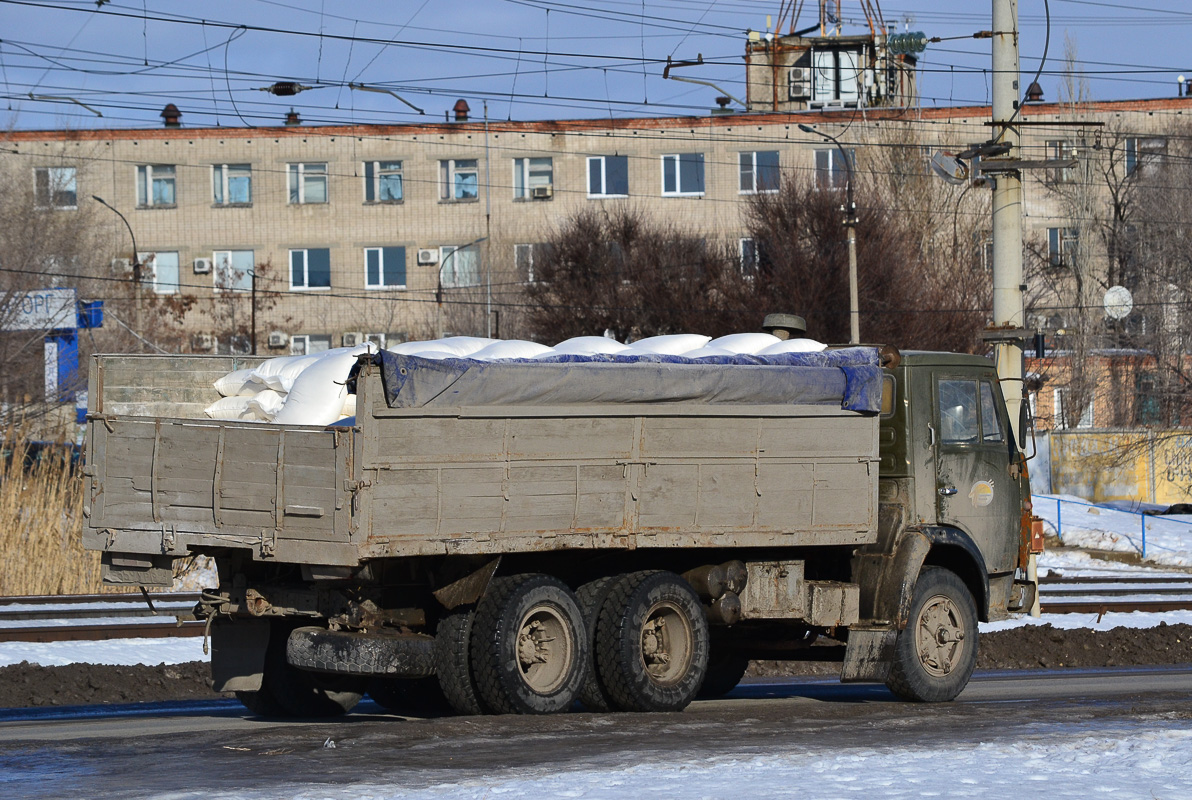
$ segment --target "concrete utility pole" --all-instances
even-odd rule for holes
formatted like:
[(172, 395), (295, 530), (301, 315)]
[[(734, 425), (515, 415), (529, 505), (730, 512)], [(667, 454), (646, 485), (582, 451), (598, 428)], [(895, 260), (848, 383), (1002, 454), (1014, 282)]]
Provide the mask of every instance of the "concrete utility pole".
[[(1022, 181), (1020, 171), (1008, 170), (996, 173), (992, 199), (993, 226), (993, 319), (990, 334), (994, 344), (997, 369), (1013, 432), (1018, 438), (1023, 397), (1023, 353), (1021, 340), (1014, 337), (1024, 328), (1023, 281)], [(992, 66), (993, 70), (992, 107), (994, 142), (1010, 146), (1006, 159), (1014, 161), (1019, 159), (1019, 134), (1010, 125), (1017, 113), (1021, 97), (1019, 89), (1018, 4), (1015, 0), (992, 0)], [(995, 338), (998, 330), (1006, 330), (1006, 339)]]

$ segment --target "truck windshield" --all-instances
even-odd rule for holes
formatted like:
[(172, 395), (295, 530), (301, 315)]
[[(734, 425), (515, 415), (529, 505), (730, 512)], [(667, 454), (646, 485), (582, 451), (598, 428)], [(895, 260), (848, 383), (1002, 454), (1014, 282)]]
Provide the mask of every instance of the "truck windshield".
[(977, 442), (979, 434), (978, 423), (977, 382), (968, 380), (940, 380), (939, 385), (939, 401), (941, 420), (941, 436), (943, 444), (972, 444)]

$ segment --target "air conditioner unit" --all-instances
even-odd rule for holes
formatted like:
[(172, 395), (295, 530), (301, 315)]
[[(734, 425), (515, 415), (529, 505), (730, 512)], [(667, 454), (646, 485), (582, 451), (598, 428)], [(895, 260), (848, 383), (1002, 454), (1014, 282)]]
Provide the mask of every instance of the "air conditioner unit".
[(552, 197), (553, 191), (553, 186), (549, 184), (547, 185), (531, 187), (531, 195), (533, 199), (548, 199)]
[(211, 334), (196, 334), (193, 338), (193, 350), (200, 352), (214, 352), (217, 345), (217, 340), (215, 336)]
[(341, 345), (344, 347), (355, 347), (363, 343), (364, 339), (364, 334), (361, 332), (343, 332), (341, 335)]
[(269, 348), (278, 348), (285, 347), (288, 342), (288, 337), (286, 333), (281, 331), (272, 331), (268, 333), (267, 344)]
[(811, 96), (810, 85), (811, 70), (804, 67), (790, 67), (788, 74), (788, 89), (789, 99), (796, 100), (801, 99), (805, 99)]
[(417, 263), (420, 265), (432, 265), (438, 263), (439, 258), (437, 249), (419, 249), (417, 255)]
[(193, 270), (195, 274), (209, 274), (212, 270), (212, 260), (208, 258), (195, 258), (193, 261)]
[(130, 259), (126, 258), (114, 258), (111, 262), (111, 268), (113, 273), (118, 275), (131, 273), (132, 269), (132, 263)]

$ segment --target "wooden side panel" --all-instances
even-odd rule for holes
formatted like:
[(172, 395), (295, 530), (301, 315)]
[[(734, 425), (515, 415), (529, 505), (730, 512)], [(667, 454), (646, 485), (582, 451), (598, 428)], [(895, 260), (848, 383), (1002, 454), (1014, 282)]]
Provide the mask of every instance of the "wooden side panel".
[(212, 384), (232, 370), (258, 365), (265, 357), (198, 355), (178, 355), (169, 357), (168, 366), (161, 356), (145, 355), (103, 355), (94, 357), (89, 378), (90, 411), (109, 415), (122, 416), (207, 419), (202, 410), (221, 397)]

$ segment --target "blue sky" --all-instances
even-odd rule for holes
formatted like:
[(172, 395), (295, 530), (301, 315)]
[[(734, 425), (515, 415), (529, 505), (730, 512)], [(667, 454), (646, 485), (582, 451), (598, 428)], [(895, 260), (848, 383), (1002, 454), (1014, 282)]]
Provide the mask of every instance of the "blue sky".
[[(406, 0), (402, 2), (310, 0), (208, 0), (202, 3), (114, 0), (97, 7), (95, 0), (0, 0), (0, 110), (5, 128), (157, 127), (161, 108), (169, 101), (181, 108), (186, 126), (277, 124), (292, 106), (310, 123), (399, 122), (441, 119), (460, 97), (468, 100), (474, 118), (481, 116), (485, 100), (492, 120), (699, 114), (712, 107), (717, 90), (661, 79), (664, 60), (704, 58), (705, 65), (680, 74), (715, 82), (731, 94), (744, 96), (742, 56), (746, 29), (765, 30), (767, 14), (777, 21), (781, 2), (681, 0)], [(1177, 74), (1192, 67), (1181, 40), (1192, 31), (1192, 6), (1176, 0), (1147, 0), (1132, 6), (1107, 0), (1050, 0), (1051, 43), (1041, 82), (1047, 99), (1056, 99), (1067, 37), (1074, 41), (1094, 99), (1174, 96)], [(989, 101), (989, 41), (957, 38), (930, 46), (920, 63), (923, 105), (981, 104)], [(990, 28), (990, 3), (906, 0), (881, 6), (886, 22), (933, 36), (962, 37)], [(1044, 0), (1021, 0), (1023, 85), (1035, 74), (1045, 44)], [(866, 21), (856, 0), (844, 0), (844, 33), (862, 33)], [(258, 90), (282, 79), (314, 87), (286, 99)], [(424, 117), (390, 94), (350, 89), (351, 82), (392, 91), (427, 113)], [(802, 28), (819, 20), (817, 4), (808, 2), (797, 23)]]

